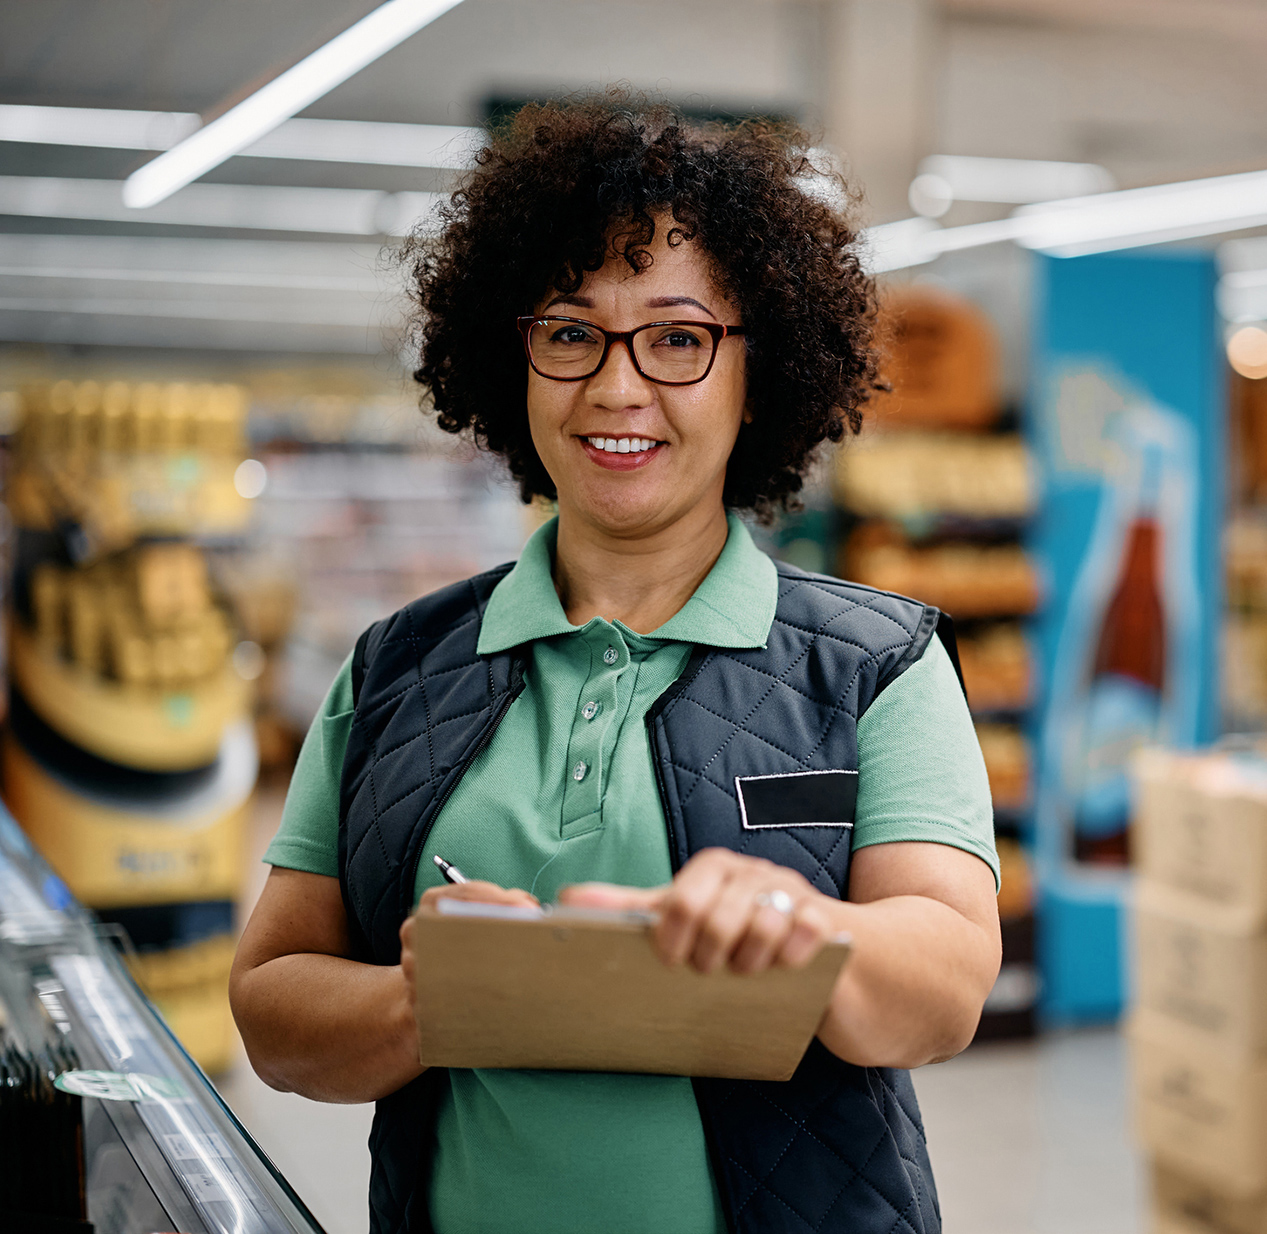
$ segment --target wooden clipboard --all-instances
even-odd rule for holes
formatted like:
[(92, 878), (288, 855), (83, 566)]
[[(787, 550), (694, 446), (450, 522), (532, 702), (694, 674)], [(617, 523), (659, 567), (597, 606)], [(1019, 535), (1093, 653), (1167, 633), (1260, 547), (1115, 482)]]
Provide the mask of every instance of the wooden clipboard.
[(471, 904), (441, 900), (447, 911), (420, 910), (414, 919), (415, 999), (420, 1061), (427, 1066), (632, 1072), (782, 1081), (792, 1076), (820, 1023), (850, 945), (843, 939), (827, 944), (808, 966), (739, 976), (727, 970), (704, 976), (688, 966), (666, 968), (652, 951), (649, 922), (627, 914), (558, 911), (539, 916), (536, 910), (509, 910), (509, 915), (476, 915)]

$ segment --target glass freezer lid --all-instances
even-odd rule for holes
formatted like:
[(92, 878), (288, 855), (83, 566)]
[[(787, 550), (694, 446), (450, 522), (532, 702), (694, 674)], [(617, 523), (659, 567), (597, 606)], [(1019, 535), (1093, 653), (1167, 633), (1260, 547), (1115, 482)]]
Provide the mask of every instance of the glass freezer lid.
[(322, 1234), (321, 1227), (251, 1138), (134, 983), (112, 947), (97, 939), (90, 916), (77, 905), (7, 813), (0, 808), (0, 1002), (9, 1012), (8, 1032), (31, 1051), (60, 1036), (73, 1045), (81, 1067), (60, 1077), (57, 1085), (83, 1097), (88, 1208), (98, 1234), (146, 1234), (159, 1228), (190, 1234)]

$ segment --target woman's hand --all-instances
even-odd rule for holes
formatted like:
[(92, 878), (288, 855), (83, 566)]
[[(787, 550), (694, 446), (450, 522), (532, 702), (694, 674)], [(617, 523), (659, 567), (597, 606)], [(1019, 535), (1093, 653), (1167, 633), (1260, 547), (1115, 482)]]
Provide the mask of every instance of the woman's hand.
[[(726, 965), (739, 972), (807, 963), (829, 938), (846, 932), (854, 943), (816, 1035), (839, 1058), (860, 1066), (914, 1067), (953, 1056), (969, 1043), (999, 968), (1000, 946), (994, 876), (984, 861), (965, 851), (935, 843), (899, 842), (864, 847), (853, 854), (848, 902), (817, 893), (801, 875), (771, 863), (721, 850), (704, 850), (684, 865), (670, 886), (647, 890), (586, 883), (565, 890), (559, 899), (568, 904), (595, 908), (652, 910), (660, 914), (654, 933), (657, 952), (669, 963), (689, 962), (705, 973)], [(789, 913), (778, 912), (784, 894)]]
[[(488, 903), (521, 906), (537, 906), (540, 902), (528, 892), (515, 888), (507, 889), (493, 883), (479, 880), (472, 880), (459, 884), (446, 884), (426, 889), (414, 913), (423, 908), (434, 908), (438, 900), (446, 898)], [(412, 932), (413, 914), (402, 923), (400, 929), (401, 951), (401, 967), (411, 1007), (413, 1003), (414, 957), (412, 949)]]
[(667, 965), (688, 963), (705, 974), (726, 966), (739, 973), (752, 973), (775, 966), (802, 967), (840, 930), (833, 917), (840, 904), (817, 892), (799, 873), (771, 862), (718, 848), (701, 851), (687, 862), (668, 886), (646, 890), (599, 883), (580, 884), (563, 890), (559, 902), (578, 907), (649, 910), (659, 914), (653, 937), (657, 952)]

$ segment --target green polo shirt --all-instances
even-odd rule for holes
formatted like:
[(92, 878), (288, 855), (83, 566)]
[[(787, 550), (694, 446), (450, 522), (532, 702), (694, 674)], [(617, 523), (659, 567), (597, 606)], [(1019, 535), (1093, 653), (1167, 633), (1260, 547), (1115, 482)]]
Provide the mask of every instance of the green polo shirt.
[[(596, 880), (651, 887), (671, 879), (668, 841), (644, 721), (646, 710), (682, 672), (694, 643), (735, 649), (763, 647), (774, 617), (778, 576), (734, 515), (728, 540), (715, 565), (682, 610), (649, 636), (597, 617), (580, 627), (570, 625), (551, 582), (556, 523), (541, 527), (489, 599), (477, 648), (482, 655), (531, 644), (525, 685), (485, 750), (462, 778), (431, 829), (418, 867), (416, 894), (442, 881), (430, 858), (438, 853), (473, 877), (530, 890), (544, 902), (569, 883)], [(452, 1069), (438, 1115), (429, 1207), (437, 1234), (580, 1234), (598, 1230), (613, 1233), (716, 1234), (724, 1225), (690, 1081), (682, 1077)], [(980, 856), (997, 873), (988, 785), (969, 715), (948, 657), (935, 639), (922, 658), (883, 692), (858, 724), (859, 786), (853, 846), (920, 839), (951, 844)], [(337, 876), (338, 786), (352, 713), (350, 670), (345, 663), (303, 745), (279, 828), (265, 861), (324, 875)]]

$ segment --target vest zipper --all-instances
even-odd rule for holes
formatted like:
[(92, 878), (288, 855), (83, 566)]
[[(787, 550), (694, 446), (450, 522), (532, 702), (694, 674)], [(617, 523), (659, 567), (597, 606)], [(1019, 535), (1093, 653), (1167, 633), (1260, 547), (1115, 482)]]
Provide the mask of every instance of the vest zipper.
[(413, 890), (416, 885), (418, 868), (430, 831), (449, 798), (476, 759), (487, 748), (510, 706), (523, 691), (525, 684), (522, 668), (516, 668), (512, 681), (474, 747), (437, 800), (419, 840), (417, 854), (407, 883), (409, 903), (406, 909), (406, 916), (412, 908)]

